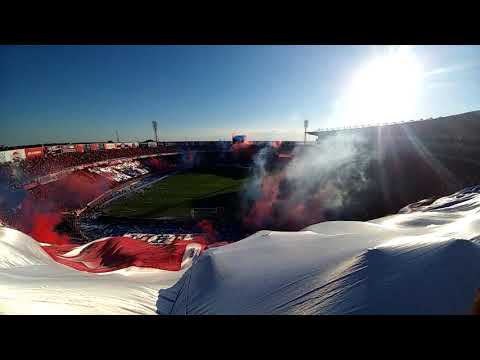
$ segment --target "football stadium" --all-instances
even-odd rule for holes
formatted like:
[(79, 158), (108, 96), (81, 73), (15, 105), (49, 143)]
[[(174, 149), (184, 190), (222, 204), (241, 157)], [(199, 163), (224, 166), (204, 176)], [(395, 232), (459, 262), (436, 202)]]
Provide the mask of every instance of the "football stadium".
[[(2, 246), (9, 246), (2, 254), (2, 279), (16, 274), (18, 260), (25, 269), (43, 264), (43, 271), (26, 276), (22, 290), (2, 281), (12, 291), (2, 291), (2, 312), (24, 312), (26, 307), (10, 292), (21, 293), (23, 301), (36, 303), (46, 296), (50, 305), (38, 305), (41, 312), (158, 313), (162, 314), (309, 313), (463, 313), (470, 307), (477, 278), (449, 284), (444, 281), (468, 265), (478, 274), (475, 215), (478, 210), (478, 184), (475, 137), (480, 119), (480, 111), (442, 118), (378, 126), (314, 131), (316, 142), (250, 142), (233, 138), (231, 142), (123, 143), (58, 144), (11, 148), (1, 152), (2, 204)], [(140, 268), (138, 283), (122, 275), (110, 290), (126, 295), (107, 306), (86, 310), (79, 304), (58, 307), (59, 296), (45, 293), (39, 297), (37, 285), (60, 282), (70, 289), (71, 283), (82, 284), (82, 273), (134, 274)], [(416, 271), (424, 271), (424, 261), (431, 261), (434, 282), (428, 286), (450, 286), (456, 296), (428, 309), (393, 298), (411, 281)], [(317, 256), (330, 265), (301, 280), (279, 297), (259, 300), (286, 279), (294, 279), (317, 261)], [(163, 289), (160, 296), (150, 293), (132, 307), (119, 304), (132, 301), (133, 292), (144, 281)], [(297, 256), (297, 262), (285, 269), (274, 260), (299, 249), (309, 248), (310, 257)], [(192, 283), (195, 302), (187, 305), (183, 286), (188, 272), (197, 279)], [(252, 283), (240, 300), (233, 301), (231, 290), (248, 280)], [(370, 269), (383, 266), (384, 277), (372, 279), (358, 269)], [(339, 254), (326, 251), (328, 242), (341, 239), (345, 246)], [(255, 271), (271, 273), (273, 283), (257, 283)], [(211, 281), (216, 282), (214, 300), (206, 309), (202, 304), (210, 294)], [(239, 253), (242, 259), (218, 268), (218, 264)], [(309, 177), (291, 175), (304, 166), (310, 167)], [(87, 285), (101, 298), (101, 281)], [(365, 276), (373, 293), (356, 284)], [(444, 234), (442, 243), (427, 241), (433, 234)], [(457, 263), (446, 254), (456, 257), (464, 255), (472, 261)], [(340, 150), (347, 152), (332, 163), (331, 152)], [(406, 170), (398, 165), (403, 164), (417, 176), (401, 177)], [(400, 278), (390, 283), (385, 277), (396, 272)], [(302, 300), (299, 292), (306, 288), (313, 292)], [(156, 270), (160, 272), (161, 287), (154, 281)], [(330, 165), (320, 164), (326, 150)], [(435, 146), (440, 140), (453, 148)], [(346, 148), (346, 143), (355, 144), (355, 151)], [(446, 265), (452, 270), (448, 275), (442, 272)], [(37, 304), (26, 312), (37, 313)], [(225, 276), (233, 276), (232, 281), (222, 280)], [(317, 238), (323, 238), (317, 250)], [(326, 302), (333, 295), (338, 300)], [(315, 175), (317, 168), (324, 176)], [(425, 302), (432, 300), (423, 294)]]
[[(229, 139), (203, 140), (198, 128), (188, 130), (198, 134), (183, 141), (158, 139), (156, 120), (152, 122), (154, 140), (141, 138), (133, 127), (121, 134), (127, 141), (103, 141), (74, 141), (73, 133), (69, 141), (0, 147), (0, 314), (223, 315), (445, 315), (480, 314), (480, 146), (480, 111), (468, 111), (424, 119), (360, 122), (347, 126), (308, 130), (308, 120), (297, 140), (255, 140), (246, 132), (234, 131)], [(164, 124), (179, 132), (181, 126)], [(173, 86), (169, 91), (183, 93)]]

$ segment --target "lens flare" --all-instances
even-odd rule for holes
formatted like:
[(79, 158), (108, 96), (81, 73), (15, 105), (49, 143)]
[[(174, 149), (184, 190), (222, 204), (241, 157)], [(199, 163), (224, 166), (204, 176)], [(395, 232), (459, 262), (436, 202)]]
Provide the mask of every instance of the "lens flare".
[(352, 126), (405, 121), (414, 119), (423, 84), (423, 71), (420, 63), (410, 47), (406, 46), (402, 46), (395, 48), (391, 48), (387, 54), (375, 58), (359, 69), (353, 77), (349, 88), (340, 102), (336, 118), (343, 123)]

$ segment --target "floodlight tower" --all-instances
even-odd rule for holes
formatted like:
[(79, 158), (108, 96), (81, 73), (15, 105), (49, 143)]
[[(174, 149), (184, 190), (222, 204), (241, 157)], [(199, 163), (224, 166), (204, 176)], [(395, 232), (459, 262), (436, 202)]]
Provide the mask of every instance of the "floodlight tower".
[(152, 126), (154, 131), (155, 141), (158, 142), (157, 127), (157, 121), (152, 121)]
[(308, 120), (304, 120), (304, 146), (306, 143), (307, 138), (307, 134), (308, 124), (309, 124)]

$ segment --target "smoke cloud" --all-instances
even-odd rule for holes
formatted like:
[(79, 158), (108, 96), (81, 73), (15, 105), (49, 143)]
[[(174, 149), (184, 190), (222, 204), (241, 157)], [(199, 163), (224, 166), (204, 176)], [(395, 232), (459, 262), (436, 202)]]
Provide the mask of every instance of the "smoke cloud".
[(70, 242), (70, 238), (57, 230), (57, 226), (61, 224), (63, 219), (62, 212), (83, 207), (90, 201), (107, 190), (111, 187), (110, 181), (101, 176), (89, 173), (85, 171), (77, 171), (57, 181), (47, 184), (39, 186), (29, 191), (19, 190), (15, 192), (11, 191), (5, 191), (5, 194), (9, 196), (8, 202), (9, 216), (7, 223), (31, 236), (36, 240), (44, 243), (59, 244), (66, 244)]
[(275, 147), (264, 147), (255, 156), (252, 174), (246, 185), (244, 200), (244, 208), (246, 212), (244, 219), (244, 224), (251, 229), (270, 228), (286, 230), (297, 230), (309, 225), (334, 218), (340, 213), (344, 213), (352, 203), (353, 194), (361, 191), (368, 186), (368, 178), (366, 170), (369, 164), (371, 156), (364, 138), (356, 134), (337, 134), (329, 136), (314, 146), (297, 146), (293, 151), (291, 160), (284, 168), (275, 166)]
[(201, 229), (201, 230), (205, 232), (206, 236), (205, 240), (207, 244), (209, 243), (213, 243), (217, 241), (217, 237), (218, 235), (213, 225), (210, 221), (204, 219), (197, 223), (197, 227)]

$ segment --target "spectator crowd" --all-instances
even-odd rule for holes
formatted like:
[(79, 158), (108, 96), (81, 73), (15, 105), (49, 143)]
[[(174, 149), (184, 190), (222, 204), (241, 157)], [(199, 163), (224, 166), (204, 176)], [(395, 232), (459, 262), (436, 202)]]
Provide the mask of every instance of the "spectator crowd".
[(54, 155), (48, 155), (41, 157), (17, 161), (13, 163), (4, 163), (0, 164), (0, 181), (7, 183), (10, 188), (18, 188), (38, 177), (50, 174), (74, 167), (103, 161), (147, 155), (152, 155), (176, 151), (175, 148), (168, 146), (160, 146), (158, 147), (144, 147), (113, 149), (81, 152), (70, 152)]

